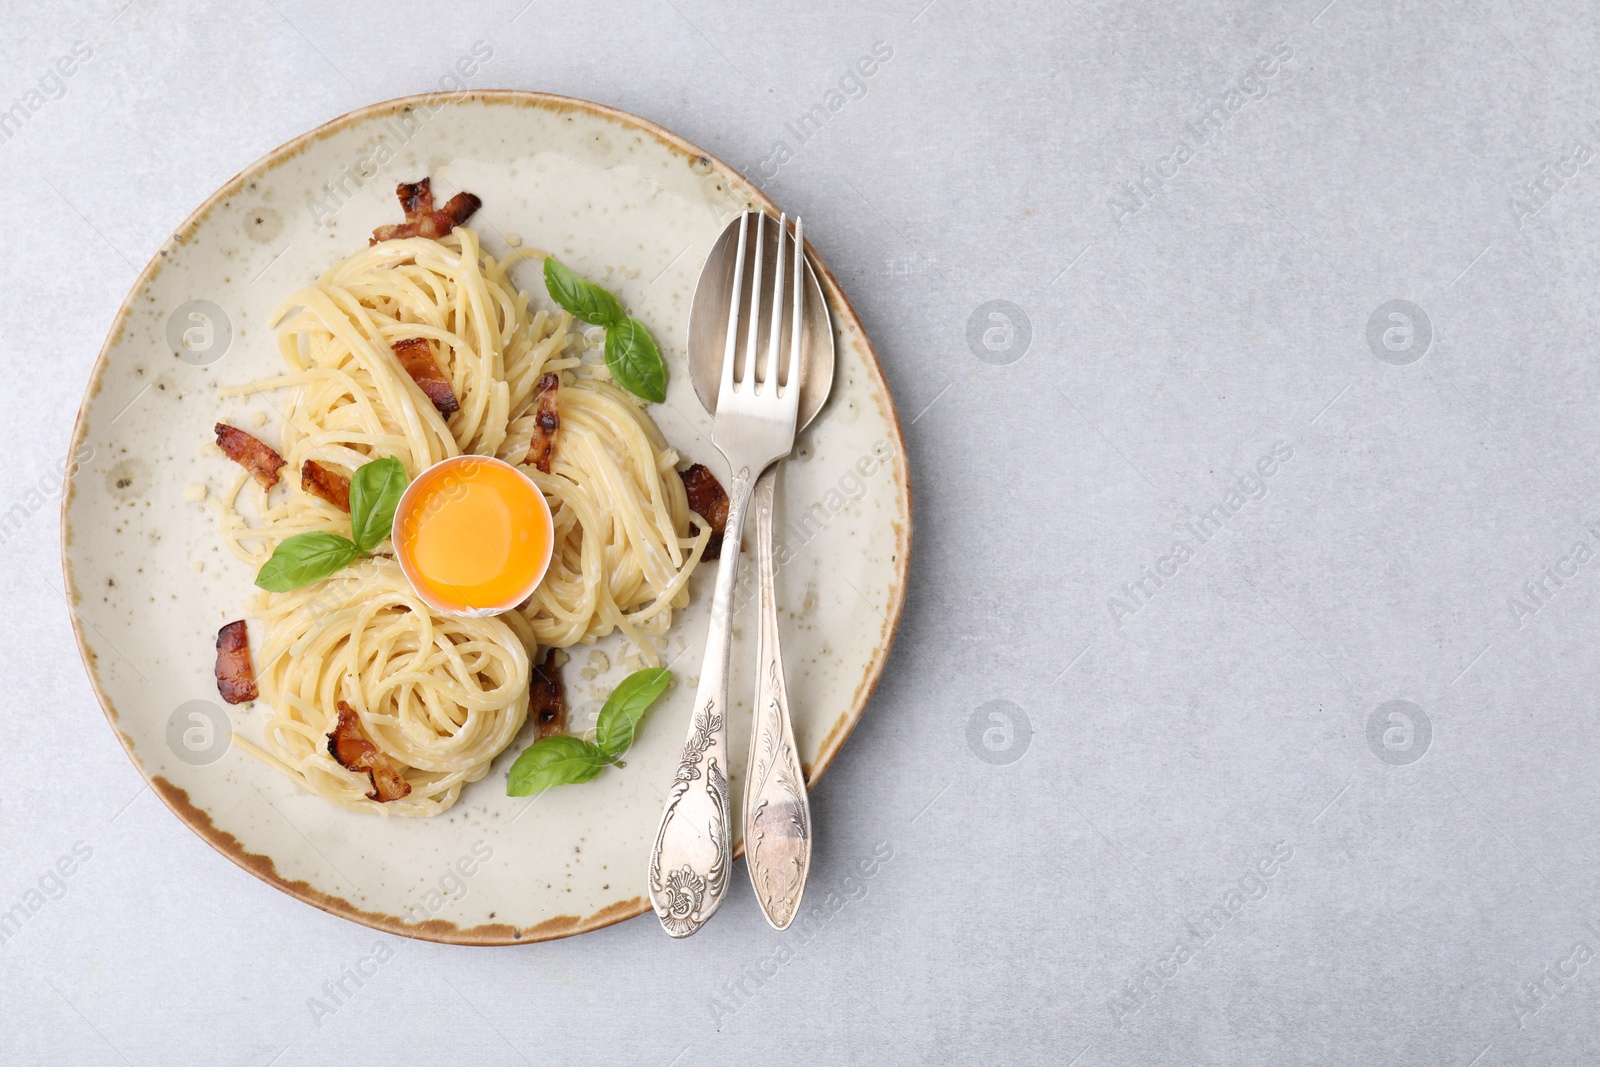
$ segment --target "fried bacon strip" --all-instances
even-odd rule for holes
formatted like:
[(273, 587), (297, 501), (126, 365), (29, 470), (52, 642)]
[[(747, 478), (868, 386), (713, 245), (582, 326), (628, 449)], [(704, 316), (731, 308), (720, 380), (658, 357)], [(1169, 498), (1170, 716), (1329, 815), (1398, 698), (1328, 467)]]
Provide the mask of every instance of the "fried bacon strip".
[(450, 384), (441, 371), (427, 339), (418, 337), (394, 342), (391, 347), (403, 368), (417, 384), (443, 417), (447, 418), (461, 408)]
[(411, 792), (411, 786), (395, 768), (385, 755), (366, 737), (357, 714), (349, 704), (341, 700), (337, 704), (338, 719), (334, 731), (327, 735), (329, 753), (344, 769), (366, 774), (374, 789), (366, 794), (367, 798), (382, 803), (402, 799)]
[(688, 503), (691, 510), (706, 520), (711, 530), (711, 536), (702, 559), (715, 560), (719, 558), (728, 516), (729, 501), (725, 491), (711, 471), (702, 464), (695, 464), (680, 472), (688, 498)]
[(247, 622), (241, 619), (224, 625), (217, 633), (215, 675), (220, 696), (229, 704), (237, 704), (256, 699), (258, 695), (248, 641)]
[(272, 488), (279, 482), (279, 472), (286, 462), (276, 451), (249, 433), (223, 423), (217, 423), (214, 427), (217, 444), (228, 457), (246, 468), (265, 491)]
[(535, 667), (530, 676), (530, 695), (529, 718), (536, 724), (537, 736), (540, 739), (567, 732), (567, 711), (563, 681), (555, 661), (557, 652), (556, 648), (549, 648), (542, 664)]
[(546, 373), (538, 382), (535, 418), (535, 428), (524, 463), (533, 463), (541, 472), (550, 473), (556, 439), (560, 426), (560, 419), (557, 403), (559, 376), (554, 373)]
[(301, 473), (301, 489), (346, 512), (350, 512), (350, 504), (349, 500), (351, 484), (349, 479), (313, 460), (307, 460), (303, 462)]
[(403, 210), (408, 219), (420, 214), (434, 211), (434, 204), (431, 187), (431, 178), (425, 177), (417, 183), (398, 183), (396, 191)]
[(404, 223), (382, 225), (374, 229), (369, 245), (382, 241), (413, 237), (436, 239), (444, 236), (463, 223), (481, 206), (481, 198), (467, 192), (459, 193), (446, 202), (442, 209), (435, 210), (430, 178), (426, 177), (415, 183), (402, 183), (397, 186), (397, 194), (407, 219)]

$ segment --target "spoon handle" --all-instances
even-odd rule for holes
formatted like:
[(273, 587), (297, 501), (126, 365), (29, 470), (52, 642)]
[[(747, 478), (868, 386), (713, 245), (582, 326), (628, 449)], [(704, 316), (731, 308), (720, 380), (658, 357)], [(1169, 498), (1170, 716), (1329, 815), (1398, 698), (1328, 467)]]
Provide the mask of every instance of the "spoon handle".
[(790, 717), (779, 634), (772, 538), (778, 461), (761, 474), (754, 492), (757, 532), (760, 603), (757, 682), (743, 811), (747, 866), (758, 900), (769, 923), (777, 930), (787, 929), (797, 912), (809, 869), (812, 847), (812, 826), (804, 776), (797, 756)]
[(748, 465), (735, 468), (729, 491), (729, 508), (714, 589), (704, 661), (696, 693), (687, 739), (659, 826), (649, 866), (649, 896), (665, 931), (677, 939), (697, 932), (723, 902), (732, 863), (727, 768), (728, 671), (731, 648), (734, 595), (740, 556), (740, 541), (754, 482)]

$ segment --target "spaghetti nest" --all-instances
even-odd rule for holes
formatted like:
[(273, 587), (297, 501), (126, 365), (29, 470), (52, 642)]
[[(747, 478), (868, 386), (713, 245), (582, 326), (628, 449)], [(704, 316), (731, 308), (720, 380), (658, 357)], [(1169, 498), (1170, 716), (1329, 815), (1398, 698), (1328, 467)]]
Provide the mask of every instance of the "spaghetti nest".
[[(325, 581), (286, 594), (270, 595), (259, 609), (267, 634), (261, 657), (260, 686), (274, 713), (265, 735), (267, 759), (317, 793), (351, 807), (376, 807), (391, 814), (422, 816), (444, 811), (456, 802), (462, 785), (484, 777), (494, 757), (516, 737), (526, 716), (530, 654), (516, 628), (498, 619), (458, 618), (434, 614), (415, 596), (393, 559), (375, 558)], [(333, 759), (328, 739), (341, 700), (356, 710), (365, 736), (401, 771), (411, 789), (405, 798), (380, 804), (370, 798), (371, 782)]]
[[(509, 275), (516, 262), (540, 254), (524, 250), (499, 259), (482, 251), (476, 231), (460, 225), (445, 237), (384, 240), (349, 257), (285, 301), (275, 314), (286, 373), (222, 391), (226, 397), (284, 389), (279, 450), (293, 472), (308, 460), (347, 478), (372, 458), (397, 457), (411, 479), (437, 461), (461, 454), (493, 455), (516, 465), (533, 480), (549, 502), (556, 529), (552, 563), (536, 593), (516, 610), (494, 618), (456, 618), (435, 613), (413, 595), (385, 543), (368, 562), (292, 593), (262, 593), (254, 607), (266, 625), (261, 695), (274, 709), (261, 747), (245, 746), (324, 797), (354, 807), (416, 817), (446, 810), (516, 736), (527, 715), (529, 661), (538, 646), (562, 648), (622, 631), (651, 666), (661, 662), (656, 642), (688, 599), (687, 582), (711, 535), (694, 527), (677, 459), (641, 402), (617, 386), (565, 312), (533, 311)], [(313, 529), (349, 535), (350, 515), (289, 478), (284, 486), (246, 501), (247, 472), (222, 497), (222, 535), (239, 558), (259, 567), (288, 536)], [(405, 799), (382, 804), (368, 796), (368, 777), (345, 769), (327, 748), (340, 700), (356, 712), (361, 730), (412, 786)], [(528, 463), (542, 381), (555, 374), (560, 430), (546, 471)], [(455, 406), (439, 405), (397, 357), (395, 343), (424, 339)]]

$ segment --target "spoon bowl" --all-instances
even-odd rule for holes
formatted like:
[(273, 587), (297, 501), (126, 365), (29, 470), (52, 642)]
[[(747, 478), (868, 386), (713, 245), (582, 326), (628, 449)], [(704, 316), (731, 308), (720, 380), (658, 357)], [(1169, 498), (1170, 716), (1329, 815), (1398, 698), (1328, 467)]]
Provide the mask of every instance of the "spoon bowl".
[[(732, 292), (741, 217), (736, 214), (713, 245), (704, 264), (691, 307), (688, 348), (690, 376), (700, 402), (708, 413), (715, 415)], [(835, 348), (830, 314), (809, 257), (805, 261), (806, 283), (801, 364), (801, 389), (796, 426), (797, 432), (813, 421), (828, 399), (834, 375)], [(761, 244), (764, 249), (763, 277), (773, 278), (778, 254), (778, 220), (759, 212), (765, 232)], [(756, 234), (749, 234), (750, 247), (756, 245)]]

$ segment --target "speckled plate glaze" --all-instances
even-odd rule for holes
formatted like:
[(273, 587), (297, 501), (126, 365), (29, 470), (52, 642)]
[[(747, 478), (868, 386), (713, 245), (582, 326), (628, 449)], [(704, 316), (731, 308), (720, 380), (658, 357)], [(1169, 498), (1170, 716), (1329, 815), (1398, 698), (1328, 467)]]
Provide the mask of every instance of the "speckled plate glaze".
[[(130, 756), (166, 804), (199, 835), (247, 871), (319, 909), (396, 934), (464, 944), (509, 944), (570, 936), (646, 912), (645, 872), (664, 785), (679, 754), (704, 641), (712, 568), (703, 568), (668, 641), (679, 682), (648, 718), (625, 768), (530, 799), (504, 796), (504, 777), (524, 734), (446, 815), (421, 821), (348, 812), (307, 794), (230, 742), (235, 735), (258, 740), (267, 708), (223, 705), (213, 684), (214, 638), (221, 623), (244, 615), (253, 575), (220, 544), (211, 507), (235, 468), (207, 445), (214, 421), (228, 420), (276, 441), (276, 413), (270, 398), (221, 402), (217, 387), (276, 373), (280, 365), (269, 315), (281, 299), (366, 242), (373, 226), (399, 218), (394, 184), (429, 174), (443, 194), (469, 188), (485, 202), (472, 223), (496, 251), (514, 234), (612, 288), (660, 341), (671, 375), (668, 401), (652, 411), (681, 454), (727, 476), (688, 378), (684, 348), (691, 295), (703, 258), (728, 217), (750, 205), (778, 209), (731, 168), (647, 121), (592, 103), (519, 91), (399, 99), (350, 114), (284, 145), (231, 181), (193, 214), (144, 270), (117, 316), (86, 392), (73, 443), (80, 462), (63, 501), (64, 568), (80, 650), (107, 716)], [(836, 331), (838, 369), (830, 404), (800, 440), (784, 477), (779, 579), (797, 744), (814, 783), (857, 722), (883, 667), (903, 604), (911, 526), (908, 470), (895, 409), (868, 340), (834, 277), (820, 269)], [(565, 672), (577, 729), (590, 725), (606, 692), (636, 664), (616, 637), (574, 649)], [(733, 692), (750, 693), (755, 612), (747, 594), (739, 610)], [(733, 779), (742, 776), (748, 722), (732, 723)], [(520, 266), (522, 284), (543, 299), (537, 264)]]

